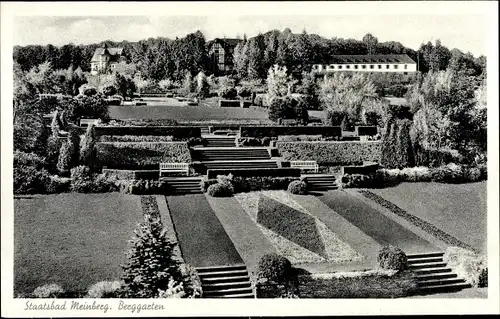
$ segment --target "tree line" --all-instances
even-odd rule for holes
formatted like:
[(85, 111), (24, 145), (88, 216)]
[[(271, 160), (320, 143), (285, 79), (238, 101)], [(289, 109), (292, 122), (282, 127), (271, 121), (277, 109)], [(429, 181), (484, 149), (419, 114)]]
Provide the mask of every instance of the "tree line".
[[(248, 39), (244, 38), (235, 48), (233, 57), (234, 67), (234, 74), (240, 78), (266, 79), (269, 68), (276, 64), (287, 67), (293, 77), (300, 78), (303, 71), (308, 71), (310, 64), (328, 64), (334, 55), (377, 54), (406, 54), (419, 64), (418, 69), (422, 72), (445, 70), (449, 67), (467, 69), (473, 77), (485, 72), (486, 57), (482, 56), (476, 58), (472, 54), (463, 52), (457, 49), (449, 49), (438, 40), (434, 43), (428, 42), (424, 44), (416, 51), (395, 41), (379, 42), (375, 36), (367, 34), (361, 40), (337, 38), (330, 39), (314, 34), (308, 34), (305, 30), (297, 34), (287, 28), (283, 31), (273, 30)], [(21, 70), (26, 72), (45, 62), (49, 62), (54, 70), (73, 68), (90, 72), (90, 62), (96, 48), (100, 47), (105, 43), (112, 47), (123, 47), (128, 62), (135, 64), (146, 79), (157, 83), (164, 80), (182, 81), (187, 71), (194, 76), (201, 71), (208, 75), (217, 73), (213, 58), (209, 53), (209, 44), (202, 32), (198, 31), (181, 38), (171, 39), (163, 37), (151, 38), (135, 42), (123, 41), (119, 42), (107, 41), (85, 45), (68, 44), (58, 47), (49, 44), (45, 46), (37, 45), (15, 46), (13, 56), (15, 62), (19, 64)]]

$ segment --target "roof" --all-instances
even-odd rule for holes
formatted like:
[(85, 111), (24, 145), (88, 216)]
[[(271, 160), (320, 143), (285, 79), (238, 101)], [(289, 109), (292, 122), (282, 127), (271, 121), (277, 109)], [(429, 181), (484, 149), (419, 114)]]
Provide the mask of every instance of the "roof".
[(335, 55), (331, 57), (330, 63), (339, 64), (350, 64), (352, 63), (359, 64), (378, 63), (415, 64), (415, 62), (409, 56), (405, 54), (399, 55)]
[(224, 47), (225, 48), (230, 47), (234, 47), (239, 43), (243, 41), (242, 39), (232, 38), (216, 38), (207, 43), (209, 47), (214, 43), (216, 42), (221, 43)]
[(91, 61), (94, 62), (98, 62), (99, 60), (99, 56), (104, 54), (106, 50), (108, 54), (111, 55), (111, 61), (115, 60), (118, 61), (118, 58), (122, 55), (123, 51), (123, 48), (109, 48), (99, 47), (101, 48), (96, 48), (96, 49), (93, 56)]

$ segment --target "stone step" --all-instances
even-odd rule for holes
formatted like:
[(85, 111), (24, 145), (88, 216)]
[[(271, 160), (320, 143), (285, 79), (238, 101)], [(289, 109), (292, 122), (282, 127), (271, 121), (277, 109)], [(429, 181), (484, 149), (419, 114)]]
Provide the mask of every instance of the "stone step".
[(409, 259), (408, 262), (411, 265), (413, 265), (425, 263), (439, 262), (443, 262), (443, 258), (441, 257), (427, 257), (427, 258)]
[(441, 285), (445, 285), (461, 283), (465, 283), (465, 280), (460, 278), (444, 278), (442, 279), (434, 279), (422, 281), (418, 281), (418, 285), (421, 287), (436, 286)]
[(211, 291), (204, 291), (203, 294), (204, 297), (218, 297), (230, 295), (245, 294), (253, 294), (253, 289), (250, 287), (243, 287), (241, 288), (233, 288), (223, 289)]
[(443, 279), (452, 278), (456, 278), (458, 277), (457, 274), (453, 273), (450, 271), (451, 272), (441, 273), (433, 273), (429, 274), (417, 275), (416, 277), (418, 281), (424, 281), (436, 279)]
[(447, 266), (447, 264), (443, 262), (430, 262), (428, 263), (415, 264), (411, 264), (408, 266), (412, 269), (419, 269), (432, 268), (436, 268), (443, 267), (443, 268)]
[(202, 281), (209, 278), (220, 278), (235, 277), (248, 276), (248, 271), (245, 269), (236, 269), (234, 270), (225, 270), (227, 271), (221, 270), (216, 270), (209, 272), (198, 272), (199, 277)]
[(434, 274), (443, 273), (447, 273), (451, 272), (451, 270), (450, 268), (442, 267), (436, 267), (432, 268), (433, 267), (429, 268), (419, 269), (414, 269), (414, 272), (418, 275)]
[(251, 299), (255, 298), (255, 296), (253, 292), (252, 293), (236, 294), (229, 295), (223, 296), (220, 297), (222, 298), (253, 298)]
[(250, 279), (251, 278), (247, 275), (243, 275), (239, 276), (240, 275), (236, 276), (218, 277), (207, 277), (202, 280), (204, 284), (205, 283), (211, 283), (230, 282), (236, 282), (249, 281)]
[(241, 270), (246, 270), (246, 265), (244, 264), (237, 264), (233, 265), (226, 265), (212, 266), (200, 267), (196, 267), (196, 269), (199, 274), (201, 273), (205, 273), (215, 271), (228, 270), (226, 271)]
[(218, 291), (226, 289), (239, 288), (251, 288), (251, 282), (247, 280), (248, 281), (238, 282), (231, 282), (211, 283), (206, 283), (202, 282), (203, 291), (205, 292), (214, 291)]
[(408, 260), (413, 259), (427, 258), (436, 257), (441, 257), (445, 254), (442, 252), (430, 252), (432, 253), (414, 254), (408, 254), (407, 256)]
[(454, 284), (438, 285), (432, 286), (420, 287), (420, 291), (423, 293), (427, 293), (446, 292), (451, 292), (460, 290), (471, 287), (470, 284), (464, 283), (456, 283)]

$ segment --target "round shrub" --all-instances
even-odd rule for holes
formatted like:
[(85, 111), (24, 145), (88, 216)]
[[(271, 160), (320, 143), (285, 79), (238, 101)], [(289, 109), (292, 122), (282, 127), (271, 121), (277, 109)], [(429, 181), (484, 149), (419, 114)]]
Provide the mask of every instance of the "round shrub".
[(482, 288), (487, 287), (488, 287), (488, 268), (483, 268), (480, 273), (479, 275), (478, 282), (478, 287)]
[(379, 252), (377, 259), (380, 268), (384, 269), (401, 271), (408, 268), (408, 262), (406, 254), (400, 249), (396, 247), (390, 245), (382, 248)]
[(122, 283), (118, 281), (112, 281), (114, 282), (106, 281), (101, 281), (89, 287), (87, 297), (90, 298), (111, 298), (115, 297), (116, 292), (121, 288)]
[(287, 281), (291, 279), (293, 273), (293, 269), (291, 263), (287, 258), (282, 256), (275, 253), (270, 253), (263, 256), (260, 260), (257, 267), (257, 276), (259, 280), (281, 283)]
[(72, 169), (71, 170), (71, 190), (75, 192), (79, 192), (84, 193), (90, 192), (92, 187), (93, 177), (89, 167), (81, 165), (83, 166), (78, 166)]
[(306, 182), (302, 181), (292, 181), (288, 186), (287, 191), (293, 194), (300, 195), (306, 195), (307, 193), (307, 186)]
[(64, 291), (61, 286), (60, 286), (56, 284), (47, 284), (49, 285), (45, 285), (38, 287), (33, 291), (32, 296), (34, 298), (57, 298), (61, 296), (64, 292)]
[(215, 197), (229, 197), (233, 195), (234, 193), (234, 189), (231, 183), (216, 183), (216, 184), (210, 185), (207, 190), (207, 192), (210, 196)]

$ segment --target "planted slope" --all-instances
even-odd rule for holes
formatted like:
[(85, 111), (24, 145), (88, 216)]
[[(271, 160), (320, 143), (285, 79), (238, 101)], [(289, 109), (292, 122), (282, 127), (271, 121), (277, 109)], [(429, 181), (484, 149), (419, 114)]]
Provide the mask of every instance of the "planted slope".
[(261, 195), (259, 199), (257, 218), (258, 223), (291, 241), (325, 258), (328, 258), (325, 251), (325, 247), (323, 243), (314, 218), (279, 202), (266, 196)]

